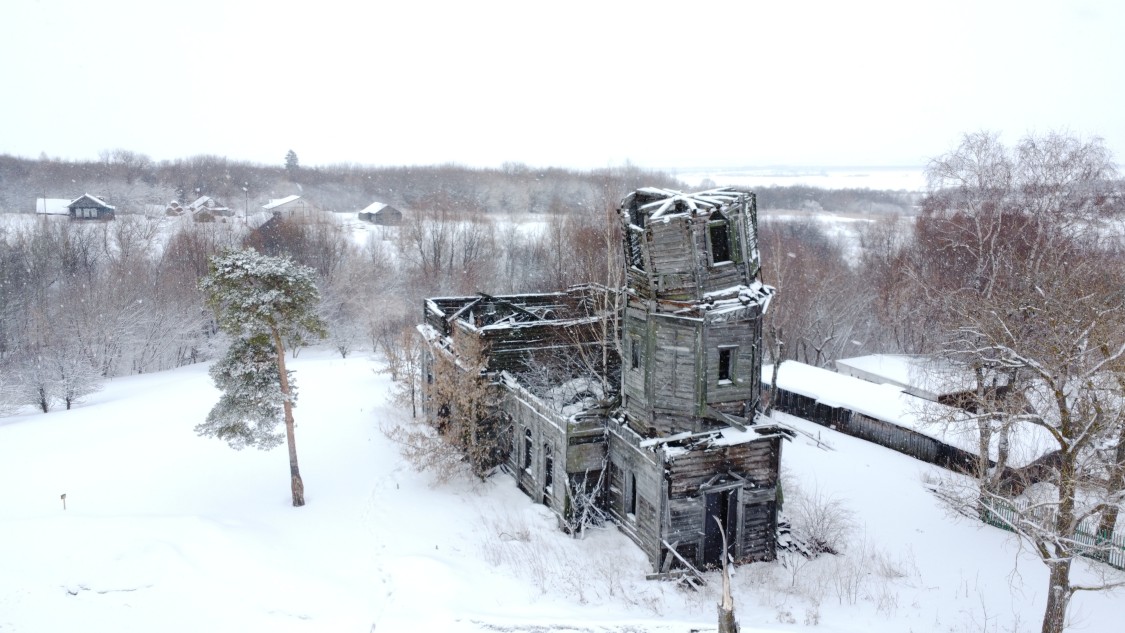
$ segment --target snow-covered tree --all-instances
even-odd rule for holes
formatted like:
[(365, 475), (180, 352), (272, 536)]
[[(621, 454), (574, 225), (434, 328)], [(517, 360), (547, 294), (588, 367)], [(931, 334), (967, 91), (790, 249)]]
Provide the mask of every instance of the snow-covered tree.
[(55, 393), (68, 411), (75, 404), (79, 403), (84, 397), (101, 389), (104, 378), (97, 369), (88, 359), (77, 352), (76, 345), (64, 345), (49, 351), (52, 376), (55, 383)]
[(295, 444), (293, 409), (295, 394), (289, 382), (289, 374), (285, 366), (285, 341), (300, 344), (309, 336), (324, 338), (327, 328), (317, 312), (320, 296), (315, 280), (315, 272), (310, 268), (296, 264), (291, 259), (265, 256), (252, 249), (223, 251), (211, 259), (208, 274), (199, 283), (209, 306), (215, 310), (218, 327), (236, 339), (251, 340), (264, 336), (272, 343), (290, 462), (293, 506), (304, 506), (304, 486), (300, 475)]
[(387, 360), (387, 370), (395, 384), (391, 399), (393, 403), (404, 408), (409, 407), (413, 418), (417, 417), (417, 410), (421, 400), (421, 380), (422, 360), (424, 352), (421, 336), (413, 326), (406, 326), (401, 329), (397, 336), (388, 335), (383, 339), (381, 348)]
[(49, 360), (42, 355), (33, 351), (27, 351), (15, 364), (18, 377), (14, 390), (16, 402), (31, 405), (47, 414), (58, 399), (58, 384)]
[[(198, 434), (225, 440), (235, 450), (251, 447), (266, 450), (279, 446), (286, 438), (277, 428), (285, 420), (284, 405), (287, 398), (281, 391), (281, 384), (275, 347), (267, 334), (236, 339), (223, 357), (212, 366), (209, 373), (215, 384), (223, 393), (219, 401), (209, 413), (205, 422), (194, 427)], [(296, 388), (291, 371), (288, 380), (290, 392), (288, 400), (295, 402)]]

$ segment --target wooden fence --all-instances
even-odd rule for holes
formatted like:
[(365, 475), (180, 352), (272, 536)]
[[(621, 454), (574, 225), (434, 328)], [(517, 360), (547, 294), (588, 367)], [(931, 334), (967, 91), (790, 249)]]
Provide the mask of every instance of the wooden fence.
[[(1119, 569), (1125, 569), (1125, 532), (1109, 533), (1097, 533), (1098, 522), (1095, 517), (1089, 517), (1078, 525), (1074, 538), (1076, 545), (1075, 549), (1079, 554), (1095, 560), (1101, 561)], [(1026, 512), (1028, 505), (1026, 501), (1011, 501), (998, 499), (984, 502), (979, 516), (984, 523), (1014, 532), (1012, 525), (1028, 516)], [(1055, 512), (1050, 508), (1042, 508), (1029, 514), (1033, 520), (1045, 523), (1053, 521)]]

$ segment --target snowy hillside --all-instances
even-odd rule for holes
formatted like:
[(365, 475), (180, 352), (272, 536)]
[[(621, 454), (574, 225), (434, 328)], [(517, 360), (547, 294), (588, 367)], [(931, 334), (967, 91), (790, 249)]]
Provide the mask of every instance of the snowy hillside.
[[(389, 381), (378, 360), (362, 354), (343, 360), (325, 350), (305, 350), (292, 363), (300, 388), (297, 440), (308, 506), (290, 507), (286, 450), (237, 452), (191, 431), (218, 398), (203, 365), (113, 380), (76, 410), (0, 417), (0, 631), (428, 631), (561, 631), (572, 632), (713, 630), (717, 581), (700, 592), (686, 592), (671, 584), (645, 581), (646, 561), (634, 545), (614, 529), (595, 530), (581, 542), (556, 531), (553, 517), (518, 492), (509, 478), (500, 475), (485, 484), (458, 483), (439, 487), (407, 467), (379, 428), (408, 421), (386, 404)], [(949, 517), (923, 486), (934, 467), (791, 418), (793, 424), (832, 445), (826, 450), (804, 435), (784, 448), (786, 509), (795, 512), (817, 497), (852, 523), (842, 555), (738, 568), (733, 591), (743, 631), (1037, 631), (1043, 605), (1044, 567), (1001, 531)], [(1073, 605), (1077, 631), (1119, 631), (1121, 596), (1078, 594)]]

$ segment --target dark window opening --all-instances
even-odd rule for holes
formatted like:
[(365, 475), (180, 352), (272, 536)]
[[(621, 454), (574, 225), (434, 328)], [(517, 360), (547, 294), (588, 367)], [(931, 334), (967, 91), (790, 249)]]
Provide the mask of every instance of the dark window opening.
[(641, 246), (641, 235), (630, 229), (626, 229), (628, 251), (629, 263), (640, 270), (644, 270), (644, 261)]
[(635, 474), (628, 474), (628, 486), (626, 502), (626, 514), (636, 515), (637, 499), (637, 491)]
[(634, 337), (630, 341), (630, 347), (631, 369), (639, 369), (640, 352), (639, 348), (640, 340)]
[(523, 468), (526, 470), (530, 470), (532, 463), (532, 451), (533, 447), (532, 434), (532, 430), (528, 429), (525, 431), (524, 444), (524, 453)]
[(730, 249), (729, 228), (727, 222), (718, 222), (710, 225), (709, 228), (711, 248), (712, 262), (717, 263), (731, 261), (730, 254)]
[(721, 383), (722, 381), (731, 382), (733, 373), (732, 369), (733, 359), (732, 349), (719, 349), (719, 356), (718, 379)]
[(551, 448), (550, 444), (544, 444), (543, 450), (544, 452), (544, 467), (545, 471), (543, 491), (543, 503), (550, 506), (550, 497), (552, 492), (553, 478), (553, 460)]
[(646, 214), (641, 210), (639, 206), (633, 206), (630, 210), (630, 219), (631, 223), (642, 228), (645, 226)]

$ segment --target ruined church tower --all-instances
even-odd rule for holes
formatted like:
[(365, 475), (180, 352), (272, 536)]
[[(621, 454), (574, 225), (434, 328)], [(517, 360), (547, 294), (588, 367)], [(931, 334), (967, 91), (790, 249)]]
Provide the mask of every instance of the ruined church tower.
[(753, 193), (727, 188), (691, 194), (651, 188), (634, 191), (621, 205), (627, 275), (627, 300), (623, 326), (622, 398), (630, 428), (645, 437), (663, 437), (682, 432), (696, 433), (716, 428), (752, 424), (760, 399), (762, 317), (774, 290), (759, 281), (760, 262), (757, 244), (756, 199)]

